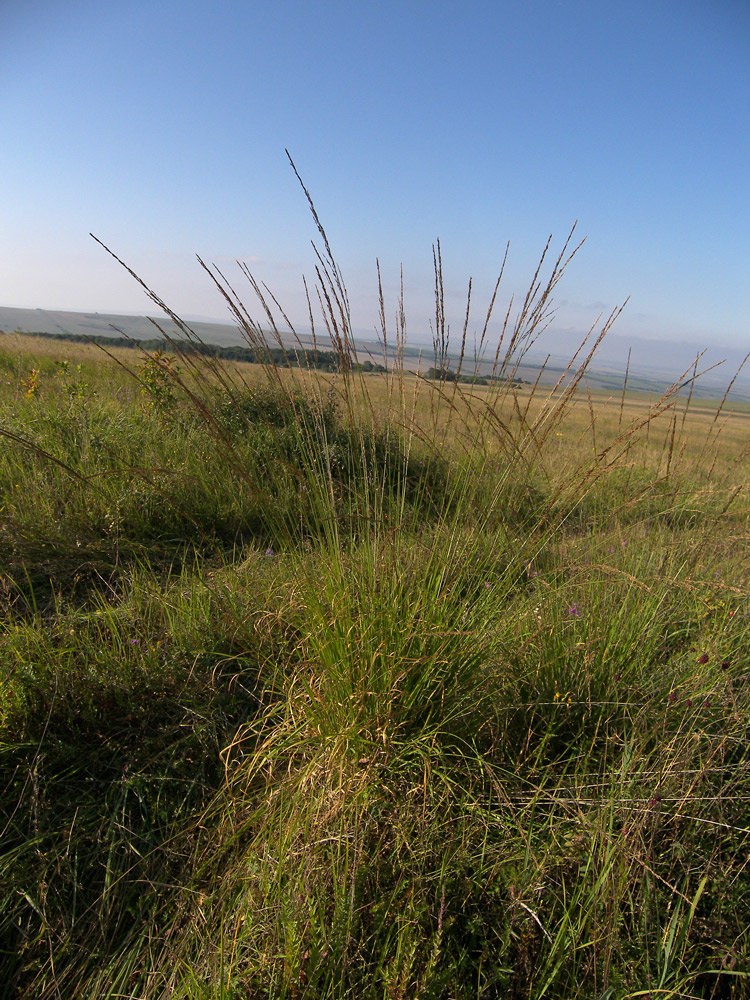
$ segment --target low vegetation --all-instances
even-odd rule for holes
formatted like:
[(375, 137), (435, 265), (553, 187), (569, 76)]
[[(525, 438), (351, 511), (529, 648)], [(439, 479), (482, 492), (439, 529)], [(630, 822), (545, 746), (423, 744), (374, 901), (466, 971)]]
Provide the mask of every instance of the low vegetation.
[[(161, 354), (10, 336), (0, 337), (0, 673), (0, 995), (31, 1000), (198, 998), (597, 998), (749, 996), (750, 836), (747, 414), (723, 402), (698, 408), (674, 389), (658, 400), (622, 393), (611, 399), (586, 393), (587, 344), (556, 386), (518, 386), (514, 367), (544, 326), (551, 295), (570, 257), (567, 246), (503, 329), (499, 344), (478, 346), (494, 362), (488, 386), (426, 379), (403, 370), (403, 319), (391, 333), (382, 315), (383, 373), (363, 373), (349, 334), (346, 291), (322, 231), (317, 284), (339, 371), (329, 374), (269, 357), (254, 367), (194, 351), (189, 328)], [(219, 275), (210, 269), (253, 350), (266, 338)], [(438, 248), (434, 371), (446, 370), (448, 355)], [(271, 329), (276, 312), (255, 286)]]

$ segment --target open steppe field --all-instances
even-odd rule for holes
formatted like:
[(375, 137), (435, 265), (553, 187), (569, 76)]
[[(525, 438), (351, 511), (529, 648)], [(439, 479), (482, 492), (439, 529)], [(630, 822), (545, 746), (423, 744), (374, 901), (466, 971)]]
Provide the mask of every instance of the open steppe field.
[(0, 352), (0, 996), (28, 1000), (311, 998), (524, 998), (747, 997), (750, 948), (750, 408), (727, 397), (709, 404), (688, 394), (589, 393), (581, 365), (557, 386), (467, 385), (416, 377), (390, 358), (388, 374), (359, 374), (344, 346), (341, 374), (219, 362), (178, 350), (157, 356), (4, 334)]

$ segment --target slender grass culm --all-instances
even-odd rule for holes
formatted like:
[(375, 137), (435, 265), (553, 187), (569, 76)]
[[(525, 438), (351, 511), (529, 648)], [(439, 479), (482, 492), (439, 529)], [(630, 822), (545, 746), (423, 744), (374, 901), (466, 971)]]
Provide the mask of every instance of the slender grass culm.
[(580, 247), (571, 234), (556, 255), (548, 242), (523, 301), (502, 303), (504, 264), (475, 339), (471, 283), (459, 340), (453, 345), (446, 315), (441, 247), (434, 247), (433, 354), (410, 370), (402, 277), (393, 326), (378, 267), (381, 371), (356, 346), (344, 278), (308, 191), (302, 186), (320, 238), (308, 292), (310, 338), (294, 327), (272, 292), (241, 267), (262, 317), (257, 321), (225, 274), (203, 262), (256, 363), (223, 360), (142, 281), (166, 319), (155, 324), (160, 349), (81, 345), (14, 335), (0, 336), (0, 746), (4, 779), (0, 793), (0, 995), (25, 1000), (324, 998), (512, 998), (746, 997), (750, 925), (748, 717), (747, 414), (729, 393), (711, 410), (694, 404), (699, 360), (656, 400), (624, 386), (610, 399), (590, 389), (586, 374), (619, 309), (593, 328), (562, 373), (541, 364), (533, 385), (521, 380), (553, 317), (553, 294)]

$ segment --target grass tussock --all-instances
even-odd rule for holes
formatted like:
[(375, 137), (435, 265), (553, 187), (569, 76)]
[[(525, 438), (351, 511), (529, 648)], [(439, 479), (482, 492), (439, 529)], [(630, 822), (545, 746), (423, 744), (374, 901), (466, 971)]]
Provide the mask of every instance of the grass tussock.
[[(152, 291), (150, 295), (182, 332), (167, 354), (97, 349), (5, 335), (0, 344), (0, 756), (0, 995), (17, 998), (382, 998), (747, 997), (750, 797), (747, 537), (747, 422), (724, 401), (709, 413), (672, 389), (658, 400), (590, 398), (585, 370), (615, 315), (593, 333), (557, 384), (517, 385), (516, 366), (549, 321), (552, 294), (576, 249), (569, 240), (554, 260), (546, 249), (526, 296), (493, 327), (500, 281), (470, 355), (471, 295), (455, 361), (444, 311), (442, 261), (436, 246), (433, 377), (428, 380), (405, 369), (403, 299), (391, 331), (381, 291), (382, 374), (359, 368), (343, 279), (316, 214), (321, 236), (309, 314), (337, 355), (337, 373), (312, 372), (280, 306), (246, 271), (263, 318), (256, 323), (224, 275), (204, 265), (257, 356), (271, 344), (296, 362), (246, 366), (188, 350), (195, 334)], [(456, 378), (481, 373), (493, 375), (485, 385)]]

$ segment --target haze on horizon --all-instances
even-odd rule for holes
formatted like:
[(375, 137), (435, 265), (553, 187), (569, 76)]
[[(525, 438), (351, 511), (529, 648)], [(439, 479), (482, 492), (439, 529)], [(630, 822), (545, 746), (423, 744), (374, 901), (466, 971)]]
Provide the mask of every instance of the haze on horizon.
[(595, 0), (471, 1), (460, 5), (386, 0), (376, 6), (279, 0), (274, 4), (154, 0), (108, 5), (86, 0), (7, 0), (0, 13), (0, 69), (4, 155), (0, 160), (0, 181), (6, 196), (0, 235), (0, 306), (118, 313), (154, 313), (141, 288), (88, 235), (100, 237), (181, 315), (227, 320), (224, 304), (195, 261), (195, 253), (221, 267), (253, 309), (252, 292), (236, 271), (238, 258), (271, 288), (296, 324), (308, 321), (301, 274), (313, 275), (315, 226), (284, 151), (288, 147), (315, 202), (347, 281), (355, 328), (372, 330), (379, 322), (375, 260), (380, 259), (390, 321), (395, 314), (400, 264), (404, 267), (407, 331), (423, 336), (433, 312), (432, 244), (441, 239), (449, 320), (462, 326), (468, 277), (474, 277), (474, 327), (480, 328), (508, 240), (512, 247), (496, 318), (500, 324), (510, 294), (523, 295), (550, 232), (559, 251), (574, 221), (586, 243), (556, 292), (556, 324), (563, 333), (582, 331), (631, 296), (615, 330), (618, 336), (750, 348), (745, 299), (750, 257), (750, 115), (750, 8), (744, 0), (599, 3)]

